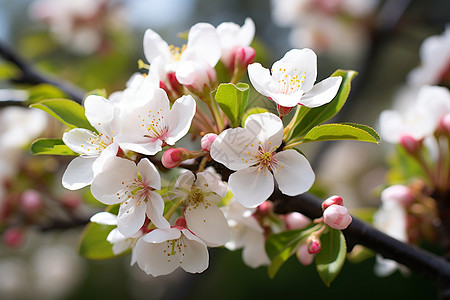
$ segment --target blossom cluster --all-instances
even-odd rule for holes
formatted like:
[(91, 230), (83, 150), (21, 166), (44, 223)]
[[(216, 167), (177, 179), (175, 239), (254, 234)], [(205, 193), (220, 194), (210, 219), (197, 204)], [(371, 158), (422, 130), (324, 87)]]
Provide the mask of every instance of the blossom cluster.
[[(270, 261), (265, 249), (265, 241), (268, 236), (283, 230), (299, 228), (298, 214), (282, 216), (274, 215), (268, 200), (276, 186), (285, 195), (294, 196), (308, 191), (314, 182), (315, 174), (305, 156), (285, 141), (292, 135), (293, 124), (285, 127), (282, 120), (290, 111), (300, 107), (316, 108), (332, 101), (338, 92), (342, 81), (342, 76), (330, 77), (316, 84), (317, 74), (317, 57), (311, 49), (292, 49), (269, 70), (254, 62), (256, 52), (250, 45), (255, 33), (255, 24), (248, 17), (242, 26), (229, 22), (215, 26), (200, 22), (190, 28), (185, 45), (178, 47), (170, 45), (157, 33), (150, 29), (145, 32), (143, 44), (145, 57), (148, 63), (141, 61), (139, 66), (147, 70), (145, 74), (133, 74), (125, 89), (109, 95), (89, 95), (83, 100), (87, 126), (71, 129), (63, 134), (62, 142), (78, 156), (69, 163), (62, 179), (63, 186), (70, 190), (76, 190), (89, 186), (93, 196), (108, 207), (106, 211), (94, 215), (91, 219), (93, 223), (115, 226), (105, 238), (111, 243), (114, 254), (132, 251), (131, 264), (136, 263), (143, 271), (154, 276), (167, 274), (180, 267), (190, 273), (204, 272), (209, 263), (207, 247), (224, 246), (232, 250), (244, 247), (243, 260), (252, 267), (267, 265)], [(238, 122), (212, 95), (222, 93), (219, 78), (229, 78), (225, 83), (237, 89), (247, 68), (250, 80), (256, 90), (277, 104), (278, 115), (270, 112), (250, 113)], [(341, 201), (339, 205), (332, 205), (325, 210), (316, 238), (327, 228), (345, 229), (352, 220)], [(190, 132), (193, 138), (201, 136), (201, 150), (190, 150), (175, 145)], [(162, 172), (177, 167), (176, 183), (167, 183)], [(316, 240), (314, 254), (321, 250)]]

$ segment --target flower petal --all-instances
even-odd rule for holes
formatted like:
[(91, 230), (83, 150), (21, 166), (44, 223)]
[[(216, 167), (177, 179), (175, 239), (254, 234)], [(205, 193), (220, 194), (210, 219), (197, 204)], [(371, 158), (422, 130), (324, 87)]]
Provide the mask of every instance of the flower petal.
[(209, 246), (220, 246), (225, 244), (230, 238), (230, 229), (222, 211), (214, 204), (205, 201), (196, 205), (189, 205), (185, 211), (185, 216), (188, 228), (196, 235), (203, 240)]
[(227, 129), (220, 134), (212, 144), (210, 152), (211, 157), (216, 161), (223, 164), (228, 168), (232, 170), (237, 170), (245, 168), (255, 164), (257, 160), (254, 156), (258, 151), (258, 140), (255, 136), (254, 133), (249, 130), (242, 128), (235, 128), (233, 129)]
[(276, 89), (275, 88), (271, 89), (269, 88), (273, 86), (273, 79), (270, 73), (269, 69), (264, 68), (260, 63), (253, 63), (248, 66), (248, 75), (251, 82), (254, 88), (261, 94), (268, 97), (272, 94), (269, 91)]
[[(202, 58), (204, 60), (212, 67), (216, 65), (219, 60), (221, 56), (221, 52), (220, 41), (215, 28), (211, 24), (205, 23), (198, 23), (190, 28), (188, 38), (187, 46), (187, 50), (191, 50), (196, 53), (198, 57)], [(183, 60), (183, 53), (181, 56), (181, 60)]]
[(187, 134), (190, 128), (192, 120), (195, 114), (196, 110), (196, 103), (192, 96), (188, 95), (189, 96), (183, 96), (175, 101), (167, 117), (167, 124), (169, 128), (169, 136), (165, 140), (169, 145), (173, 145), (177, 141)]
[(94, 178), (94, 174), (92, 166), (96, 159), (96, 157), (91, 158), (89, 157), (75, 157), (69, 164), (63, 175), (62, 180), (62, 184), (66, 189), (73, 190), (77, 190), (82, 188), (92, 183)]
[(283, 125), (281, 119), (277, 116), (271, 113), (267, 113), (253, 114), (249, 116), (246, 120), (245, 124), (245, 128), (257, 136), (257, 139), (263, 143), (264, 150), (267, 151), (274, 147), (278, 147), (282, 142), (283, 130)]
[(101, 150), (97, 144), (92, 144), (88, 139), (96, 139), (96, 134), (89, 130), (81, 128), (76, 128), (64, 133), (62, 139), (65, 144), (72, 150), (77, 153), (93, 156), (91, 155), (100, 155)]
[(336, 95), (339, 89), (340, 85), (342, 81), (342, 76), (336, 77), (330, 77), (320, 82), (313, 86), (313, 88), (302, 97), (299, 104), (303, 105), (307, 107), (312, 108), (320, 106), (330, 102)]
[(274, 188), (274, 183), (272, 174), (265, 168), (259, 171), (257, 167), (251, 167), (249, 168), (240, 170), (232, 174), (229, 178), (229, 185), (232, 192), (237, 201), (247, 208), (255, 207), (267, 200), (272, 193)]
[(118, 145), (117, 143), (113, 143), (104, 149), (102, 151), (95, 161), (92, 166), (93, 171), (95, 176), (100, 173), (103, 169), (107, 161), (111, 158), (112, 158), (116, 157), (118, 150)]
[(169, 222), (165, 219), (163, 215), (164, 209), (164, 201), (161, 196), (161, 195), (155, 192), (151, 191), (148, 196), (147, 198), (147, 202), (146, 213), (148, 217), (156, 227), (161, 228), (170, 228), (170, 226)]
[(144, 224), (147, 205), (145, 202), (140, 199), (130, 199), (120, 205), (117, 221), (118, 225), (118, 229), (120, 233), (127, 237), (130, 237), (139, 231)]
[(257, 267), (265, 265), (269, 265), (270, 261), (265, 250), (265, 242), (264, 233), (260, 232), (248, 228), (245, 233), (243, 237), (245, 244), (242, 254), (243, 260), (245, 264), (253, 268), (257, 268)]
[(197, 173), (197, 176), (196, 185), (200, 188), (209, 190), (220, 196), (222, 198), (226, 196), (227, 192), (227, 187), (225, 183), (216, 175), (211, 172), (207, 171), (202, 171), (204, 172)]
[(185, 246), (184, 251), (183, 262), (179, 265), (186, 271), (192, 273), (196, 273), (203, 272), (208, 267), (209, 261), (209, 256), (207, 248), (205, 244), (187, 229), (182, 230), (183, 236), (181, 238), (186, 247)]
[(150, 161), (148, 158), (143, 158), (145, 159), (141, 159), (137, 165), (137, 168), (142, 179), (142, 182), (148, 186), (152, 187), (154, 189), (159, 190), (161, 187), (161, 180), (160, 175), (156, 168)]
[(277, 170), (274, 170), (274, 175), (279, 187), (280, 191), (284, 194), (291, 196), (297, 195), (305, 192), (309, 190), (314, 182), (315, 178), (315, 175), (307, 159), (302, 155), (296, 151), (291, 149), (288, 149), (275, 154), (273, 157), (277, 162), (276, 166)]
[(103, 97), (95, 95), (90, 95), (84, 100), (85, 114), (87, 118), (91, 124), (98, 132), (108, 136), (114, 136), (120, 132), (116, 132), (117, 128), (114, 124), (114, 120), (116, 119), (116, 111), (112, 103), (108, 100)]
[(143, 45), (144, 49), (144, 54), (148, 62), (152, 63), (154, 59), (161, 56), (167, 61), (171, 58), (171, 54), (169, 49), (169, 45), (163, 40), (159, 34), (150, 29), (147, 29), (144, 35)]
[(90, 222), (92, 222), (105, 225), (117, 225), (117, 216), (111, 213), (107, 212), (100, 212), (95, 214), (90, 218)]

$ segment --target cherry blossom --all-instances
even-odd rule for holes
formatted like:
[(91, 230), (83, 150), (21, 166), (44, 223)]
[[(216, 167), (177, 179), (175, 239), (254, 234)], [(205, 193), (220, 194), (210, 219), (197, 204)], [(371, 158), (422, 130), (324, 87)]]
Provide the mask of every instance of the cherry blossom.
[(330, 77), (314, 85), (317, 75), (317, 55), (310, 49), (304, 49), (293, 49), (286, 53), (282, 59), (274, 63), (271, 70), (266, 69), (258, 63), (251, 64), (248, 68), (248, 74), (251, 82), (258, 92), (268, 97), (279, 105), (285, 107), (293, 107), (298, 104), (310, 107), (318, 107), (331, 101), (335, 96), (339, 88), (342, 78), (340, 77)]
[(194, 99), (189, 95), (177, 99), (171, 109), (167, 93), (163, 90), (158, 88), (153, 91), (154, 93), (153, 97), (148, 99), (143, 105), (133, 108), (123, 114), (122, 119), (122, 135), (116, 138), (122, 148), (140, 153), (146, 155), (153, 155), (160, 151), (165, 144), (172, 145), (181, 138), (188, 132), (196, 110), (196, 104)]
[(62, 178), (62, 183), (65, 188), (72, 190), (76, 190), (84, 187), (90, 184), (94, 178), (94, 176), (100, 172), (108, 158), (116, 156), (118, 149), (118, 145), (113, 138), (120, 133), (120, 127), (118, 115), (118, 109), (106, 99), (100, 96), (91, 95), (86, 98), (84, 103), (86, 116), (88, 120), (97, 132), (81, 128), (75, 128), (64, 134), (62, 139), (67, 146), (75, 152), (81, 155), (70, 162)]
[(211, 24), (203, 23), (196, 23), (189, 31), (187, 44), (181, 47), (170, 46), (162, 39), (160, 35), (150, 29), (145, 32), (144, 41), (144, 53), (147, 60), (150, 64), (150, 72), (156, 72), (160, 77), (162, 81), (166, 81), (168, 74), (174, 73), (178, 82), (184, 85), (195, 85), (196, 88), (202, 89), (204, 84), (208, 84), (216, 80), (216, 75), (214, 68), (221, 56), (221, 51), (219, 39), (215, 28)]
[(222, 53), (221, 56), (221, 60), (227, 68), (231, 68), (234, 64), (233, 57), (235, 56), (235, 52), (239, 49), (249, 46), (253, 39), (255, 34), (255, 25), (252, 19), (248, 18), (247, 17), (242, 27), (232, 22), (225, 22), (220, 24), (216, 29), (218, 36), (219, 36)]
[(335, 229), (341, 230), (345, 229), (349, 226), (352, 221), (352, 218), (348, 212), (347, 208), (341, 205), (335, 204), (329, 206), (324, 210), (323, 214), (324, 222), (329, 226)]
[(232, 251), (243, 248), (242, 257), (245, 264), (253, 268), (265, 265), (269, 265), (270, 261), (265, 250), (265, 243), (264, 230), (253, 216), (255, 209), (253, 208), (246, 208), (234, 199), (232, 199), (227, 206), (221, 208), (228, 222), (231, 232), (231, 236), (230, 241), (225, 244), (226, 248)]
[(173, 227), (171, 228), (157, 229), (153, 230), (139, 239), (134, 250), (134, 256), (140, 268), (149, 275), (156, 276), (169, 274), (179, 267), (190, 273), (197, 273), (202, 272), (208, 267), (209, 261), (209, 256), (206, 245), (200, 239), (187, 229), (179, 227)]
[(217, 206), (220, 202), (222, 198), (226, 196), (227, 188), (225, 184), (215, 175), (208, 171), (199, 172), (195, 176), (192, 172), (188, 171), (179, 176), (174, 186), (174, 197), (182, 199), (186, 207), (184, 211), (184, 215), (186, 220), (187, 226), (194, 234), (200, 238), (209, 246), (219, 246), (225, 244), (229, 239), (229, 230), (227, 222), (222, 212)]
[(114, 157), (107, 162), (103, 171), (97, 175), (92, 183), (91, 188), (92, 195), (101, 202), (108, 205), (120, 203), (120, 207), (117, 219), (117, 223), (119, 232), (127, 237), (134, 235), (144, 225), (146, 216), (149, 218), (156, 227), (169, 228), (170, 224), (163, 216), (164, 202), (161, 196), (153, 190), (159, 190), (161, 186), (160, 176), (154, 165), (146, 158), (141, 160), (137, 165), (130, 160)]
[(228, 183), (235, 198), (243, 205), (247, 207), (255, 207), (267, 200), (274, 190), (274, 176), (278, 184), (280, 191), (287, 195), (297, 195), (307, 191), (313, 184), (315, 177), (313, 170), (305, 157), (292, 149), (281, 151), (277, 148), (282, 144), (283, 126), (280, 118), (270, 113), (264, 113), (250, 115), (246, 120), (244, 128), (227, 129), (218, 136), (212, 145), (210, 154), (213, 159), (223, 164), (229, 169), (238, 171), (230, 175)]

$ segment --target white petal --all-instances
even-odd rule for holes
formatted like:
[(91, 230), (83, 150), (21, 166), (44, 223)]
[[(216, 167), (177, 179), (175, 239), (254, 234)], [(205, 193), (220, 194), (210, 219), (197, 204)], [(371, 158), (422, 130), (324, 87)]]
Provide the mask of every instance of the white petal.
[(86, 129), (80, 128), (76, 128), (64, 133), (62, 139), (65, 144), (72, 150), (77, 153), (93, 156), (91, 155), (99, 155), (101, 150), (98, 145), (94, 144), (94, 145), (87, 141), (91, 138), (95, 138), (97, 136), (91, 131)]
[(270, 73), (269, 69), (264, 68), (260, 63), (253, 63), (248, 66), (248, 75), (251, 82), (254, 88), (261, 94), (268, 97), (271, 95), (270, 91), (271, 91), (270, 87), (273, 86), (273, 79)]
[(190, 171), (186, 171), (179, 176), (174, 186), (176, 188), (181, 189), (190, 190), (195, 180), (195, 175)]
[(143, 201), (139, 200), (129, 200), (126, 202), (121, 204), (119, 210), (117, 221), (118, 225), (118, 229), (120, 233), (127, 237), (130, 237), (139, 231), (144, 224), (147, 204)]
[(258, 114), (253, 114), (249, 116), (246, 120), (245, 124), (245, 128), (257, 136), (258, 140), (262, 142), (265, 151), (270, 151), (268, 150), (274, 147), (277, 148), (281, 144), (282, 140), (283, 132), (283, 125), (281, 119), (277, 116), (271, 113), (262, 113)]
[(160, 56), (164, 58), (167, 62), (171, 56), (170, 50), (169, 49), (169, 45), (161, 38), (159, 34), (150, 29), (147, 29), (144, 35), (144, 39), (143, 43), (144, 47), (144, 54), (148, 62), (152, 63), (154, 59)]
[(255, 207), (259, 205), (269, 198), (273, 191), (274, 187), (273, 177), (271, 173), (265, 168), (260, 171), (258, 171), (257, 167), (251, 167), (246, 169), (240, 170), (232, 174), (229, 178), (229, 185), (232, 192), (237, 201), (245, 207)]
[(124, 235), (119, 232), (117, 228), (115, 228), (108, 234), (107, 239), (107, 241), (111, 243), (117, 243), (117, 242), (125, 240), (127, 238)]
[[(212, 67), (216, 65), (219, 60), (221, 56), (221, 52), (220, 41), (215, 28), (211, 24), (203, 23), (198, 23), (191, 27), (189, 32), (187, 45), (187, 49), (192, 49), (196, 53)], [(183, 53), (180, 59), (183, 60)]]
[(189, 205), (185, 211), (185, 216), (188, 228), (196, 235), (203, 240), (209, 246), (220, 246), (225, 244), (230, 239), (230, 232), (228, 224), (223, 213), (215, 204), (204, 202), (197, 205)]
[(202, 171), (204, 172), (197, 173), (197, 177), (196, 184), (199, 188), (205, 189), (206, 188), (220, 196), (222, 198), (226, 196), (227, 192), (227, 187), (225, 183), (216, 175), (211, 172), (207, 171)]
[(116, 115), (115, 113), (115, 109), (112, 103), (103, 97), (95, 95), (91, 95), (86, 98), (84, 102), (85, 112), (87, 118), (93, 127), (100, 133), (105, 134), (109, 136), (113, 136), (119, 132), (114, 132), (115, 129), (113, 125), (113, 122)]
[[(316, 80), (317, 74), (317, 57), (315, 53), (311, 49), (306, 48), (302, 49), (293, 49), (287, 52), (282, 59), (274, 63), (272, 68), (273, 70), (273, 75), (274, 79), (278, 80), (279, 77), (284, 76), (284, 74), (298, 74), (305, 75), (301, 88), (304, 92), (308, 92), (313, 86)], [(287, 70), (280, 74), (279, 69)]]
[(117, 216), (111, 213), (107, 212), (100, 212), (94, 215), (90, 218), (90, 222), (92, 222), (105, 225), (117, 225)]
[(277, 162), (276, 166), (277, 170), (274, 171), (274, 175), (279, 187), (280, 191), (284, 194), (291, 196), (297, 195), (308, 191), (314, 182), (315, 178), (315, 175), (307, 159), (302, 155), (296, 151), (291, 149), (288, 149), (275, 154), (273, 157)]
[(242, 254), (243, 260), (245, 264), (253, 268), (257, 268), (257, 267), (265, 265), (269, 265), (270, 261), (266, 253), (265, 248), (265, 241), (264, 234), (260, 232), (248, 229), (245, 233), (243, 237), (245, 244)]
[(153, 230), (143, 237), (146, 243), (161, 243), (165, 241), (177, 239), (181, 237), (181, 231), (178, 229), (174, 228), (171, 228), (167, 229), (157, 229)]
[(392, 110), (384, 110), (380, 115), (379, 123), (380, 125), (380, 134), (384, 140), (391, 143), (395, 143), (399, 142), (401, 135), (408, 132), (404, 132), (404, 127), (401, 115), (397, 112)]
[(141, 176), (142, 180), (142, 182), (148, 186), (152, 187), (154, 189), (159, 190), (161, 187), (161, 180), (160, 175), (156, 168), (150, 161), (148, 158), (143, 158), (145, 159), (141, 159), (137, 166), (137, 168)]
[(175, 259), (170, 259), (164, 251), (165, 249), (167, 252), (167, 244), (165, 241), (157, 243), (151, 243), (146, 241), (146, 237), (150, 234), (156, 231), (162, 229), (157, 229), (142, 237), (144, 238), (139, 239), (134, 250), (135, 260), (136, 258), (137, 263), (142, 270), (148, 274), (154, 276), (166, 275), (172, 272), (179, 266), (179, 262)]
[(312, 108), (320, 106), (330, 102), (336, 95), (339, 89), (340, 85), (342, 81), (342, 76), (336, 77), (331, 77), (324, 80), (314, 85), (312, 89), (303, 96), (299, 104)]
[(67, 168), (63, 175), (62, 180), (62, 185), (66, 188), (70, 190), (77, 190), (82, 188), (92, 183), (94, 177), (94, 173), (92, 169), (92, 166), (96, 159), (96, 157), (92, 158), (88, 157), (77, 157), (71, 161), (67, 167)]
[(254, 156), (258, 151), (259, 142), (254, 133), (249, 130), (242, 128), (235, 128), (233, 129), (227, 129), (220, 134), (212, 144), (210, 152), (211, 157), (216, 161), (223, 164), (228, 168), (232, 170), (239, 170), (253, 165), (257, 160)]
[(279, 92), (269, 91), (267, 92), (267, 96), (279, 105), (286, 107), (294, 107), (298, 105), (298, 104), (302, 102), (302, 98), (304, 93), (303, 90), (298, 89), (296, 92), (289, 94), (284, 94)]
[(138, 136), (129, 136), (121, 135), (115, 139), (121, 148), (139, 153), (145, 155), (154, 155), (158, 152), (162, 150), (162, 141), (157, 139), (154, 143), (150, 142), (148, 138), (142, 136), (136, 137)]
[(146, 213), (148, 217), (156, 227), (161, 228), (170, 228), (170, 226), (169, 222), (165, 219), (163, 215), (164, 209), (164, 202), (160, 194), (159, 194), (155, 192), (151, 191), (148, 196), (147, 201)]
[(120, 199), (117, 194), (124, 189), (122, 182), (126, 182), (137, 177), (137, 170), (135, 162), (117, 157), (112, 157), (105, 166), (105, 170), (97, 175), (93, 181), (91, 187), (91, 193), (96, 199), (105, 204), (110, 205), (120, 203), (126, 200), (125, 198)]
[(95, 176), (100, 173), (103, 169), (106, 162), (110, 159), (116, 157), (118, 150), (118, 143), (114, 143), (103, 149), (99, 156), (95, 161), (92, 166), (93, 171)]
[(186, 246), (184, 250), (185, 257), (184, 255), (183, 263), (179, 265), (186, 271), (192, 273), (196, 273), (203, 272), (208, 267), (209, 261), (209, 256), (207, 248), (205, 244), (188, 230), (186, 228), (182, 230), (183, 235), (181, 239)]
[(175, 101), (175, 102), (167, 117), (167, 123), (169, 127), (170, 136), (165, 140), (169, 145), (173, 145), (177, 141), (185, 135), (186, 135), (190, 128), (192, 120), (195, 114), (196, 110), (196, 103), (192, 96), (188, 95), (189, 96), (183, 96)]

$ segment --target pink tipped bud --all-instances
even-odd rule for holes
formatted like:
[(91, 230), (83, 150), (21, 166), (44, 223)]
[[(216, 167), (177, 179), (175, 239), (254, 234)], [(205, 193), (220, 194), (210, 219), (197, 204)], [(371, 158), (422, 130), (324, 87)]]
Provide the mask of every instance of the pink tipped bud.
[(18, 228), (10, 228), (5, 231), (3, 238), (4, 242), (7, 246), (12, 248), (16, 248), (20, 247), (23, 243), (23, 239), (24, 235), (22, 230)]
[(446, 113), (441, 119), (439, 123), (439, 124), (438, 128), (442, 131), (446, 133), (450, 133), (450, 113)]
[(217, 137), (217, 134), (211, 133), (207, 133), (201, 140), (201, 148), (205, 151), (210, 152), (211, 147), (213, 142), (214, 142)]
[(234, 68), (238, 67), (243, 69), (247, 69), (248, 65), (254, 62), (256, 53), (254, 49), (251, 47), (247, 46), (245, 47), (240, 47), (235, 49), (232, 55), (233, 58), (234, 56)]
[(41, 196), (36, 190), (30, 189), (24, 192), (21, 196), (21, 202), (22, 208), (25, 213), (29, 215), (32, 215), (39, 211), (42, 207), (42, 201)]
[(277, 103), (277, 108), (280, 118), (281, 118), (287, 115), (293, 108), (294, 107), (288, 107), (282, 106), (278, 104)]
[(324, 210), (330, 206), (333, 205), (338, 205), (343, 206), (343, 199), (339, 196), (335, 196), (337, 195), (333, 196), (332, 196), (325, 200), (322, 204), (322, 209)]
[(314, 260), (315, 255), (310, 253), (309, 253), (307, 244), (302, 244), (299, 248), (296, 253), (296, 255), (299, 261), (302, 265), (310, 265)]
[(383, 202), (387, 202), (392, 201), (400, 204), (405, 206), (411, 204), (414, 200), (414, 195), (410, 189), (406, 186), (402, 185), (394, 185), (385, 189), (381, 194), (381, 198)]
[(409, 154), (415, 154), (422, 146), (422, 141), (418, 140), (417, 140), (413, 137), (409, 135), (402, 135), (399, 142), (403, 147)]
[(311, 224), (311, 220), (307, 217), (302, 214), (297, 212), (292, 212), (294, 213), (290, 213), (283, 216), (284, 215), (281, 216), (283, 219), (285, 223), (287, 229), (290, 230), (300, 229), (304, 228), (310, 224)]
[(270, 201), (267, 200), (257, 207), (256, 215), (257, 214), (259, 216), (268, 216), (272, 211), (273, 203)]
[(314, 237), (312, 238), (311, 238), (308, 244), (307, 249), (309, 254), (316, 254), (320, 252), (321, 250), (321, 245), (320, 240), (315, 237)]
[(181, 147), (179, 148), (170, 148), (165, 151), (162, 157), (161, 161), (164, 166), (169, 169), (174, 168), (180, 165), (186, 158), (186, 153), (189, 151), (186, 149)]
[(175, 221), (175, 225), (173, 227), (177, 228), (181, 230), (182, 229), (186, 229), (187, 227), (187, 223), (185, 218), (184, 217), (180, 217)]
[(341, 230), (345, 229), (349, 226), (352, 221), (352, 218), (345, 207), (340, 205), (332, 205), (330, 206), (324, 210), (323, 214), (324, 222), (329, 226), (335, 229)]

